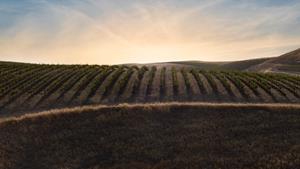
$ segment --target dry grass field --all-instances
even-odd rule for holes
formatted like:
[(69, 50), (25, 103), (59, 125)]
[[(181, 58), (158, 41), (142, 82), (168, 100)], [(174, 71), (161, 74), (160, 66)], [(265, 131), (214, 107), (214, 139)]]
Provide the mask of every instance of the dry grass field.
[(198, 103), (170, 103), (166, 104), (147, 104), (108, 106), (90, 106), (68, 109), (56, 110), (6, 119), (0, 122), (0, 168), (7, 169), (74, 169), (109, 169), (126, 168), (135, 169), (145, 168), (165, 169), (172, 168), (239, 169), (295, 169), (300, 168), (300, 106), (288, 104), (220, 104)]

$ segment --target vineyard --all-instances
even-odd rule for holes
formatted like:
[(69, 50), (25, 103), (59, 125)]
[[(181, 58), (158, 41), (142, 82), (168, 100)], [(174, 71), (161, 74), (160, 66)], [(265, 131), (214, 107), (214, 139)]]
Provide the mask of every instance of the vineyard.
[(0, 112), (5, 114), (13, 112), (77, 106), (82, 105), (99, 104), (132, 103), (155, 102), (182, 101), (221, 102), (282, 103), (300, 103), (300, 77), (281, 74), (266, 74), (234, 71), (208, 70), (202, 70), (194, 68), (187, 68), (170, 66), (166, 65), (162, 66), (145, 66), (141, 67), (135, 66), (65, 65), (46, 65), (15, 63), (0, 63)]

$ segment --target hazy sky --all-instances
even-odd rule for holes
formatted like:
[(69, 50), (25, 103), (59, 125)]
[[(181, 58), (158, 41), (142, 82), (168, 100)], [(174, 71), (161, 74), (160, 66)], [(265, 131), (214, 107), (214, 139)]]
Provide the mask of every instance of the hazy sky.
[(0, 0), (0, 60), (42, 63), (73, 63), (106, 64), (157, 62), (181, 60), (193, 60), (216, 61), (239, 60), (253, 58), (275, 56), (300, 47), (300, 0), (183, 0), (45, 0)]

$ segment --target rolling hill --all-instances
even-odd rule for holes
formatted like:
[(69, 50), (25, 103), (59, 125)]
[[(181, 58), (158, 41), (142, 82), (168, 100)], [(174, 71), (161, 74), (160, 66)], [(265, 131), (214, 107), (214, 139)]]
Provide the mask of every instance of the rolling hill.
[(298, 50), (279, 57), (233, 62), (228, 63), (222, 62), (215, 63), (194, 61), (158, 63), (142, 65), (134, 64), (107, 66), (109, 65), (55, 65), (0, 62), (0, 169), (52, 169), (56, 168), (79, 169), (154, 168), (158, 169), (179, 168), (205, 168), (209, 169), (220, 168), (250, 169), (299, 168), (300, 150), (299, 140), (300, 118), (300, 77), (292, 74), (298, 74)]
[(299, 49), (297, 50), (296, 50), (278, 57), (267, 60), (261, 63), (250, 67), (250, 68), (247, 69), (253, 71), (266, 72), (283, 72), (287, 73), (300, 74), (300, 49)]
[(166, 104), (150, 104), (107, 106), (90, 106), (78, 108), (55, 110), (38, 114), (8, 119), (0, 123), (0, 169), (56, 169), (60, 168), (73, 169), (143, 169), (147, 168), (164, 169), (184, 168), (191, 169), (197, 168), (216, 169), (226, 169), (230, 168), (239, 169), (295, 169), (299, 168), (300, 150), (300, 122), (299, 105), (272, 104), (234, 104), (180, 103), (170, 103)]
[(289, 74), (300, 75), (300, 49), (296, 50), (282, 55), (277, 57), (265, 58), (254, 59), (241, 61), (237, 61), (226, 63), (219, 65), (219, 69), (232, 70), (244, 71), (261, 72), (284, 73)]
[[(164, 65), (180, 67), (193, 68), (197, 69), (214, 70), (228, 70), (243, 71), (260, 72), (264, 73), (266, 72), (279, 73), (283, 73), (296, 75), (300, 75), (300, 49), (282, 55), (277, 57), (272, 57), (253, 59), (237, 61), (227, 62), (214, 62), (192, 61), (183, 61), (171, 62), (161, 63), (145, 64), (151, 66), (159, 66)], [(136, 64), (128, 64), (128, 66), (132, 66)], [(139, 66), (143, 66), (141, 63)]]
[(14, 114), (18, 112), (34, 111), (94, 104), (142, 103), (157, 102), (184, 101), (219, 102), (256, 103), (300, 103), (300, 77), (281, 74), (266, 74), (250, 72), (215, 70), (205, 70), (192, 67), (177, 67), (173, 65), (165, 64), (153, 66), (114, 66), (82, 65), (46, 65), (15, 63), (0, 63), (0, 111), (2, 115)]
[(258, 59), (253, 59), (247, 60), (237, 61), (226, 63), (221, 65), (221, 69), (230, 70), (244, 71), (249, 70), (253, 67), (254, 67), (263, 63), (272, 59), (273, 58), (260, 58)]

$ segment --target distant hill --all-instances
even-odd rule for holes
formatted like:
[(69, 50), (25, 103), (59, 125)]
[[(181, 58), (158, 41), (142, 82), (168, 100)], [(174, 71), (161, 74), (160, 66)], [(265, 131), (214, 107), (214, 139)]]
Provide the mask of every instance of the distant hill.
[(248, 70), (252, 71), (265, 72), (278, 72), (289, 73), (300, 74), (300, 49), (288, 53), (271, 59), (270, 59), (258, 64), (254, 65), (247, 69)]
[(254, 66), (261, 64), (271, 59), (272, 58), (261, 58), (257, 59), (253, 59), (240, 61), (229, 62), (221, 65), (219, 66), (223, 69), (234, 70), (244, 71), (249, 69)]
[(231, 70), (242, 71), (261, 72), (284, 73), (300, 75), (300, 49), (288, 53), (277, 57), (273, 57), (253, 59), (239, 61), (225, 62), (215, 62), (193, 61), (185, 61), (169, 62), (161, 63), (141, 64), (125, 64), (128, 66), (138, 65), (139, 66), (172, 66), (190, 68), (210, 70)]
[(195, 61), (182, 61), (180, 62), (167, 62), (167, 63), (176, 65), (184, 67), (188, 67), (201, 69), (212, 70), (217, 70), (222, 69), (222, 65), (228, 62), (211, 62)]
[(229, 62), (210, 62), (192, 61), (174, 62), (170, 62), (168, 63), (176, 64), (180, 66), (196, 68), (204, 69), (209, 70), (235, 70), (242, 71), (265, 72), (282, 73), (295, 74), (300, 74), (300, 49), (296, 50), (280, 56), (279, 57), (275, 57), (263, 58), (246, 60)]
[(145, 66), (152, 67), (150, 66), (163, 67), (172, 67), (174, 66), (180, 68), (188, 68), (193, 69), (193, 68), (197, 69), (214, 70), (222, 70), (224, 69), (222, 65), (228, 63), (226, 62), (214, 62), (196, 61), (175, 61), (173, 62), (162, 62), (154, 63), (138, 64), (134, 63), (128, 64), (123, 64), (123, 66), (136, 66), (140, 67)]

